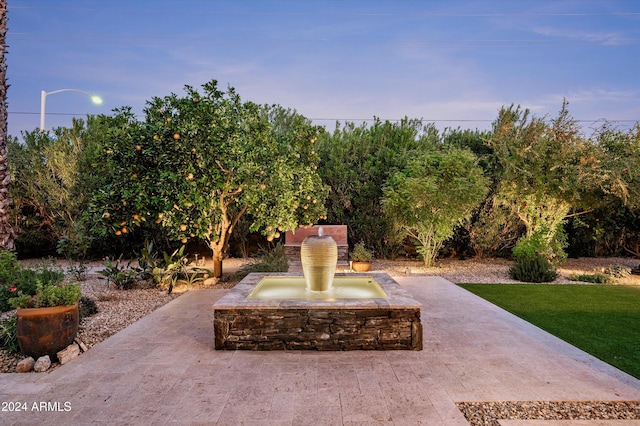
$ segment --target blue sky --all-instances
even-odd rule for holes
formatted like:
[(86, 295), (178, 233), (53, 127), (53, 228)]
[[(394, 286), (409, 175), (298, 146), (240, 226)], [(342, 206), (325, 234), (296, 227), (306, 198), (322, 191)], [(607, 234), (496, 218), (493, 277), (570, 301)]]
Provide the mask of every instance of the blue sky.
[(640, 118), (640, 0), (433, 0), (413, 1), (337, 0), (313, 1), (187, 0), (176, 1), (150, 0), (9, 0), (8, 71), (9, 133), (15, 136), (39, 126), (40, 92), (71, 88), (101, 95), (105, 102), (98, 106), (79, 93), (63, 93), (47, 96), (46, 127), (70, 126), (72, 114), (110, 114), (113, 108), (130, 105), (141, 118), (146, 100), (174, 92), (182, 95), (185, 83), (196, 87), (214, 78), (223, 86), (234, 86), (243, 99), (293, 108), (331, 130), (336, 120), (360, 123), (375, 116), (384, 119), (421, 118), (440, 127), (489, 128), (501, 105), (520, 104), (538, 115), (555, 115), (566, 97), (571, 114), (588, 128), (592, 119), (622, 120), (617, 124), (627, 128)]

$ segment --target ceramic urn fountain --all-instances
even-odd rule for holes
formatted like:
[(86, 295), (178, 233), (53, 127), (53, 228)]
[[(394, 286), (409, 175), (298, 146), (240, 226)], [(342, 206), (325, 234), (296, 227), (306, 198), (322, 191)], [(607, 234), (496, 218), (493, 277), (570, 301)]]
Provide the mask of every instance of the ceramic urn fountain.
[(317, 235), (310, 235), (304, 239), (301, 245), (301, 262), (307, 290), (314, 291), (329, 291), (332, 287), (337, 263), (338, 253), (337, 245), (334, 239), (329, 235), (324, 235), (323, 227), (319, 227)]

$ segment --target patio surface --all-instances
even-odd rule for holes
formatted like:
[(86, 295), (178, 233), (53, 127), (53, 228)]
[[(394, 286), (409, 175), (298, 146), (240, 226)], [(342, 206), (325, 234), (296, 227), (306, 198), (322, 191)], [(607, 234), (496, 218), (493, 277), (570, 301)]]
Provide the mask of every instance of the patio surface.
[[(51, 425), (92, 424), (339, 425), (468, 425), (454, 402), (481, 401), (640, 400), (640, 381), (606, 364), (443, 279), (436, 277), (396, 277), (397, 281), (423, 303), (424, 351), (362, 351), (340, 352), (290, 351), (255, 352), (247, 351), (214, 351), (212, 304), (227, 290), (196, 290), (188, 292), (51, 373), (0, 374), (0, 403), (26, 403), (27, 412), (0, 411), (0, 425), (43, 424)], [(532, 426), (543, 425), (639, 425), (640, 421), (570, 421), (548, 422), (518, 420), (500, 422), (505, 425)]]

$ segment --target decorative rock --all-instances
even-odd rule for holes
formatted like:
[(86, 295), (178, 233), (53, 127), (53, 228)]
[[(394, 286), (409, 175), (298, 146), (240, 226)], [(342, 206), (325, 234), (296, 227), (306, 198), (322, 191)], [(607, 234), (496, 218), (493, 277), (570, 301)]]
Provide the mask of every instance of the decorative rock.
[(27, 357), (19, 362), (16, 367), (17, 372), (21, 373), (25, 373), (29, 372), (33, 369), (35, 362), (35, 360), (31, 357)]
[(88, 347), (79, 339), (81, 338), (76, 337), (74, 340), (74, 341), (79, 347), (82, 352), (86, 352), (88, 349)]
[(203, 281), (203, 285), (208, 286), (216, 284), (218, 282), (218, 278), (212, 277), (213, 278), (208, 278)]
[(61, 365), (65, 364), (80, 354), (80, 347), (75, 343), (73, 343), (61, 351), (57, 352), (57, 357)]
[(51, 365), (51, 361), (49, 356), (48, 355), (44, 355), (44, 356), (38, 358), (34, 365), (34, 371), (39, 372), (44, 372), (49, 369)]

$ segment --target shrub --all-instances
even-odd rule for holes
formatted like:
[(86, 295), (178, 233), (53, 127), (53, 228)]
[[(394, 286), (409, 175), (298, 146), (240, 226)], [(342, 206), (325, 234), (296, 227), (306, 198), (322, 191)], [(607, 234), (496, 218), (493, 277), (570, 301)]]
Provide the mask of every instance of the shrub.
[(8, 300), (23, 295), (25, 300), (37, 294), (37, 283), (40, 282), (44, 286), (55, 286), (62, 282), (64, 278), (64, 273), (58, 268), (53, 267), (53, 264), (45, 261), (33, 269), (22, 268), (16, 259), (15, 254), (8, 251), (0, 251), (0, 311), (4, 312), (10, 310), (11, 306)]
[(371, 252), (367, 250), (363, 242), (360, 242), (355, 245), (350, 255), (351, 260), (358, 262), (370, 262), (373, 256)]
[(0, 322), (0, 348), (1, 348), (9, 352), (16, 353), (19, 351), (19, 347), (17, 339), (16, 331), (17, 323), (17, 318), (15, 315), (11, 318)]
[(509, 273), (511, 278), (519, 281), (540, 283), (541, 282), (549, 282), (555, 280), (558, 274), (554, 266), (543, 256), (538, 255), (532, 256), (534, 257), (523, 256), (516, 259), (516, 263), (510, 268)]
[(12, 308), (37, 308), (44, 307), (67, 306), (72, 305), (80, 299), (81, 295), (80, 284), (55, 285), (50, 283), (44, 284), (40, 281), (37, 281), (37, 290), (35, 295), (28, 295), (21, 293), (9, 299), (9, 303)]
[(86, 296), (82, 296), (79, 301), (79, 317), (81, 321), (83, 318), (91, 316), (97, 313), (98, 311), (97, 305), (95, 300)]
[(631, 268), (627, 267), (628, 266), (620, 265), (616, 264), (608, 267), (605, 269), (604, 274), (608, 275), (614, 278), (624, 278), (630, 275), (631, 275)]
[(113, 262), (110, 258), (105, 261), (105, 269), (99, 271), (97, 272), (106, 278), (109, 286), (112, 281), (117, 289), (122, 289), (127, 290), (133, 288), (136, 282), (137, 271), (131, 267), (129, 262), (125, 265), (121, 265), (121, 258), (119, 258)]
[(603, 273), (596, 273), (594, 274), (576, 274), (569, 277), (570, 280), (575, 281), (587, 282), (599, 284), (612, 284), (614, 280), (610, 275)]
[(268, 251), (263, 249), (261, 252), (260, 257), (258, 262), (246, 265), (239, 269), (234, 275), (234, 279), (241, 279), (250, 273), (259, 272), (288, 272), (289, 267), (283, 244), (278, 243), (273, 249)]

